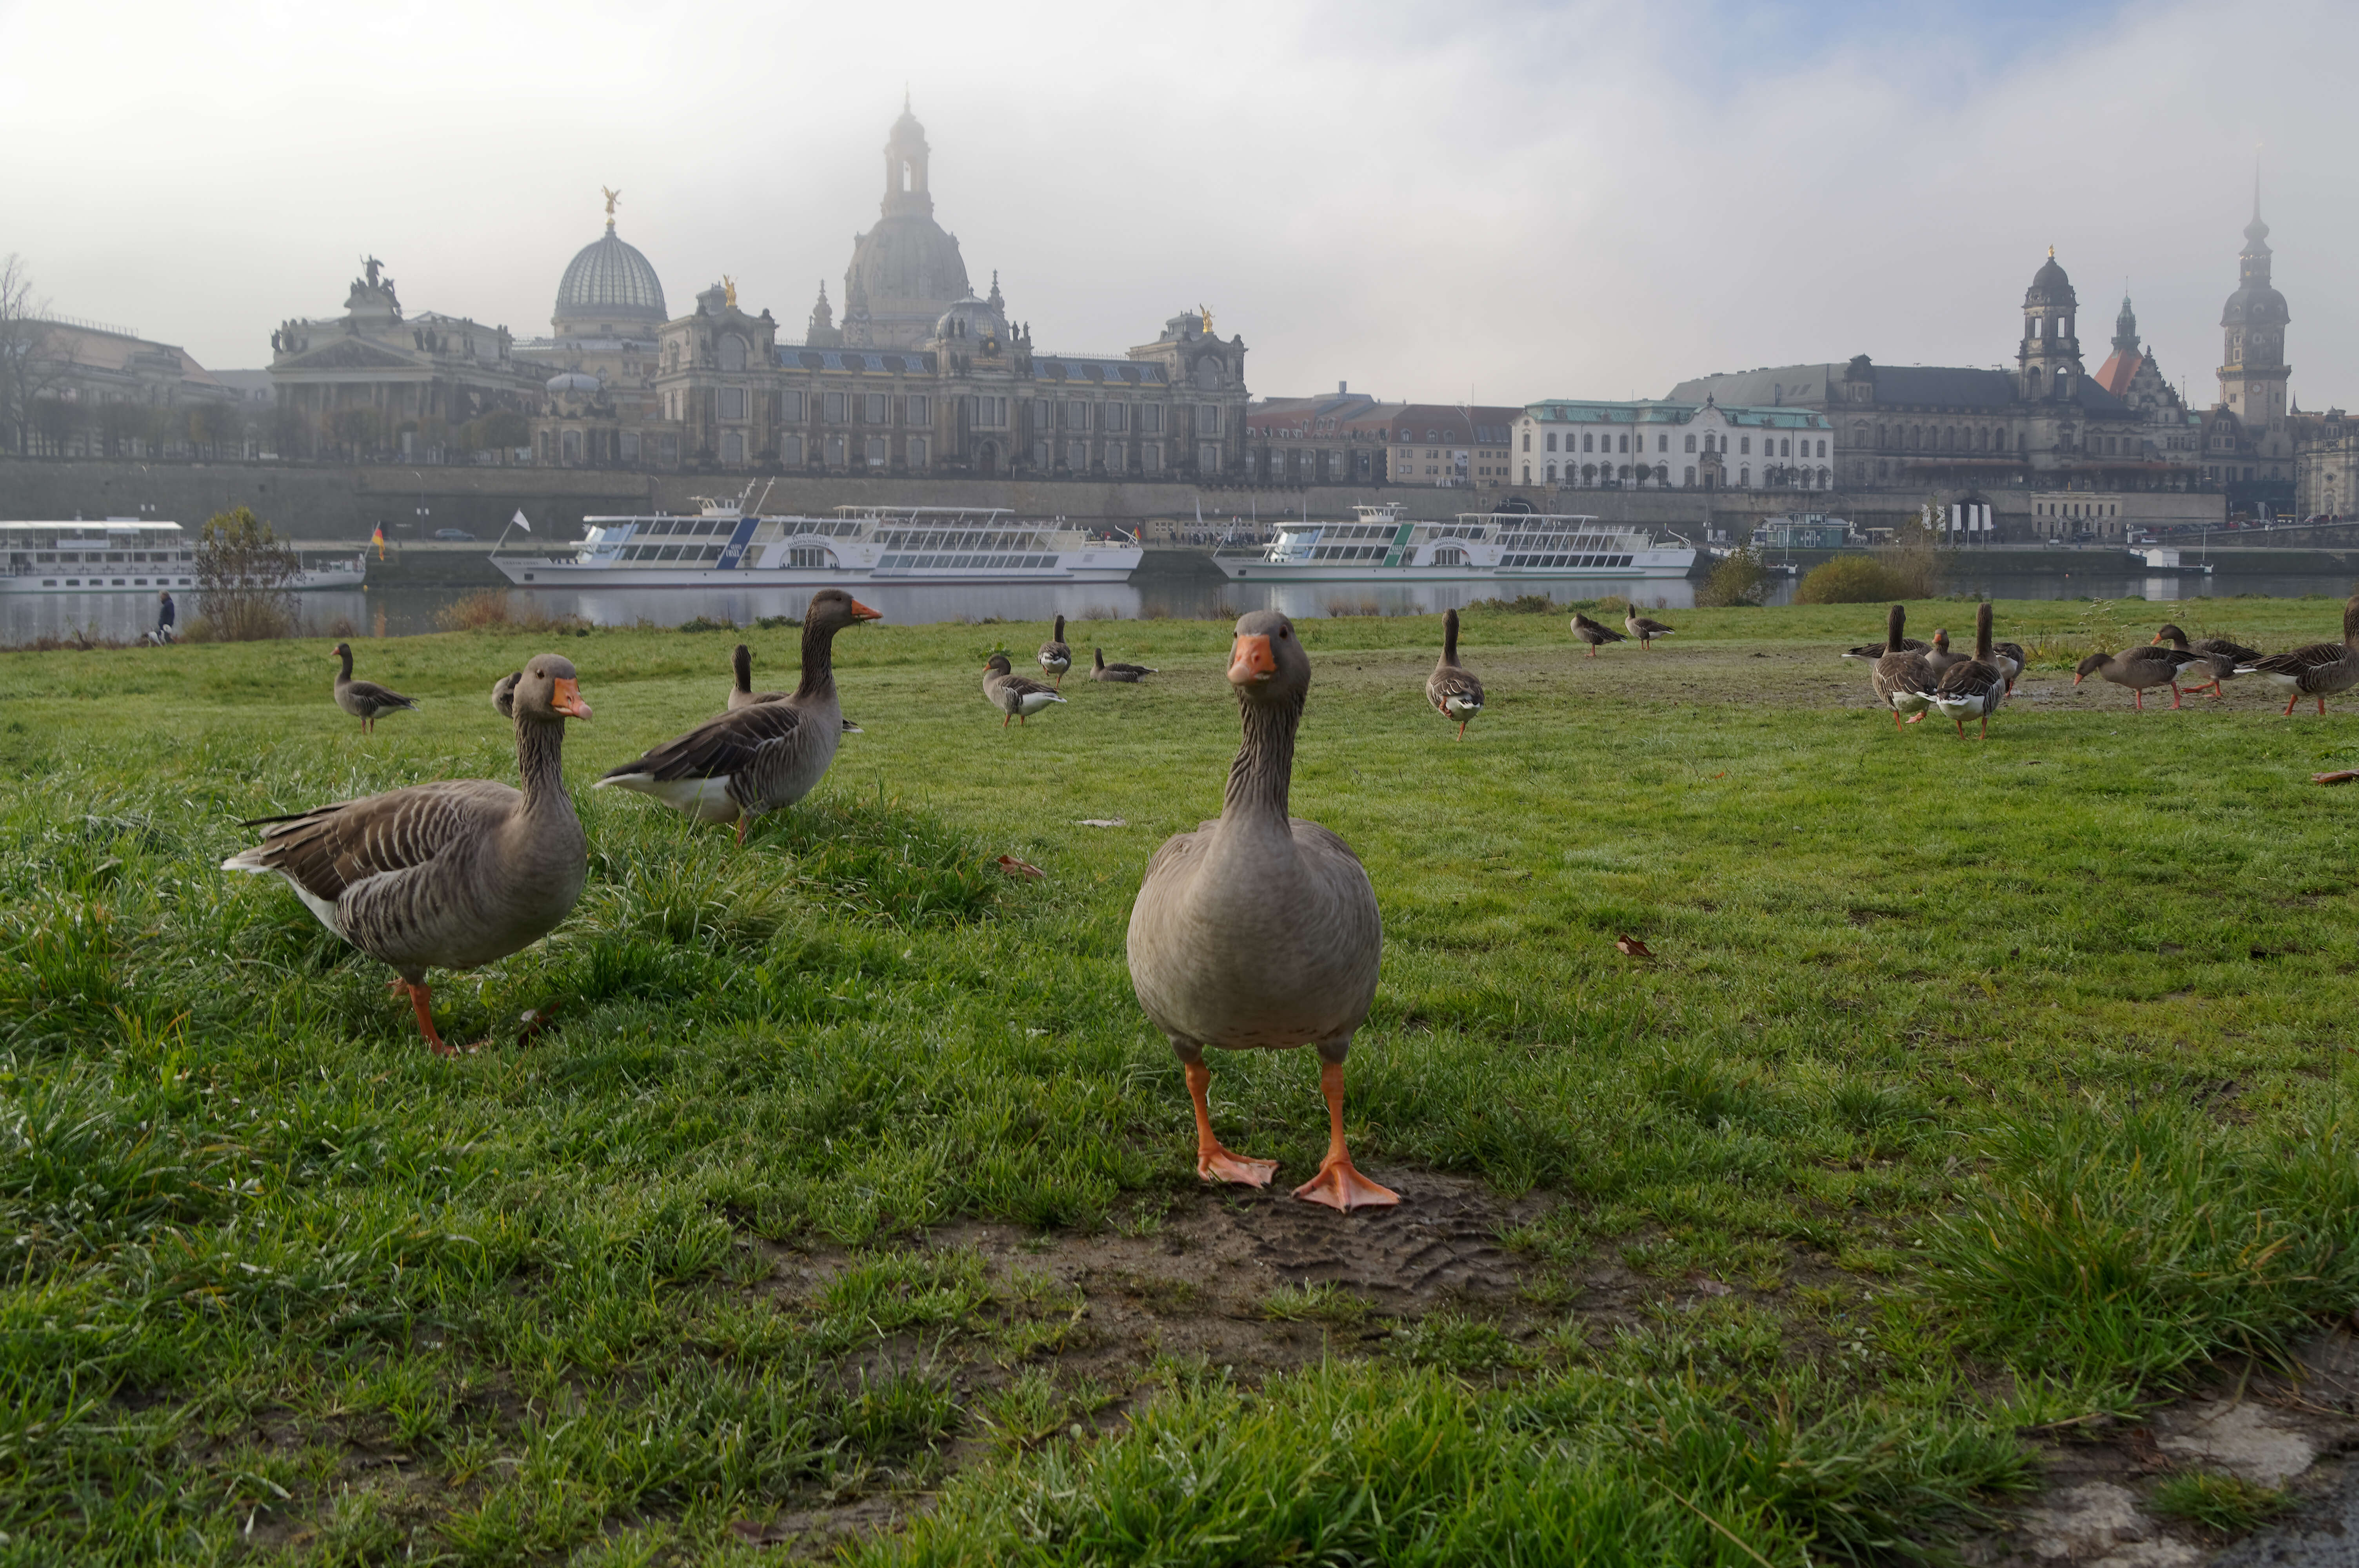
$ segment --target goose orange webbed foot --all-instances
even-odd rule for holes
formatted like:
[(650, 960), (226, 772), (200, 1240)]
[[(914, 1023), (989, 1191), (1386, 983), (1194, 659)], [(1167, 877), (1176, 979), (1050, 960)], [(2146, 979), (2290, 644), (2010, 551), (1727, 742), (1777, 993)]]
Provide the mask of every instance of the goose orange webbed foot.
[(1295, 1197), (1348, 1212), (1357, 1207), (1397, 1206), (1400, 1195), (1359, 1173), (1347, 1156), (1327, 1160), (1314, 1178), (1294, 1191)]
[(1277, 1162), (1253, 1159), (1237, 1155), (1217, 1144), (1200, 1152), (1198, 1168), (1200, 1178), (1263, 1189), (1272, 1178), (1277, 1167)]

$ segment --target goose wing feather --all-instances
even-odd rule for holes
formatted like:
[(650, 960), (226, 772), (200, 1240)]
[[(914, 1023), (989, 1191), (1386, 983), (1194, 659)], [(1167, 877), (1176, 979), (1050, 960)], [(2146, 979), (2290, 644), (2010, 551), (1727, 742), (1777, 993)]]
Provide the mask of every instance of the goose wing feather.
[(790, 745), (809, 730), (803, 711), (785, 701), (763, 701), (723, 714), (643, 754), (637, 761), (608, 770), (600, 782), (640, 775), (658, 783), (728, 776), (745, 771), (768, 749)]
[(1481, 708), (1484, 699), (1482, 682), (1470, 672), (1460, 667), (1451, 666), (1437, 669), (1428, 677), (1427, 693), (1430, 702), (1440, 710), (1450, 714), (1453, 700), (1462, 708)]
[(398, 709), (417, 709), (416, 700), (374, 682), (354, 680), (340, 684), (337, 690), (338, 702), (349, 711), (358, 712), (364, 709), (378, 712)]

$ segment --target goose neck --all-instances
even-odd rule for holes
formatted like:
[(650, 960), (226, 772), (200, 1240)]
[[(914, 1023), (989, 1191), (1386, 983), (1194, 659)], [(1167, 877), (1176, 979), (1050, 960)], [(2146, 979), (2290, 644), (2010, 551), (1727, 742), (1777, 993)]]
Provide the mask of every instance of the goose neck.
[(340, 650), (338, 655), (340, 662), (339, 684), (349, 683), (352, 678), (353, 664), (353, 656), (348, 646)]
[(1245, 700), (1243, 705), (1242, 741), (1230, 773), (1224, 794), (1223, 819), (1275, 821), (1282, 825), (1288, 820), (1292, 756), (1303, 703), (1299, 696), (1266, 700)]
[(1459, 627), (1454, 619), (1445, 622), (1445, 644), (1442, 656), (1442, 663), (1451, 665), (1457, 665)]
[(835, 632), (834, 627), (807, 622), (803, 630), (800, 678), (794, 696), (799, 699), (807, 699), (832, 693), (832, 645)]
[(570, 813), (571, 804), (563, 784), (561, 752), (564, 726), (561, 720), (538, 719), (520, 714), (516, 719), (518, 768), (527, 811), (538, 811), (554, 806)]

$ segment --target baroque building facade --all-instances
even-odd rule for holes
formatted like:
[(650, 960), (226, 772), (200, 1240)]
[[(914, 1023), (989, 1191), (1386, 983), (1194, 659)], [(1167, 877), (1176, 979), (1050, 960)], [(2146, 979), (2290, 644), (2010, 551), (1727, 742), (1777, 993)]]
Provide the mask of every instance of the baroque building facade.
[[(995, 274), (986, 297), (973, 295), (957, 240), (933, 218), (929, 144), (907, 104), (885, 144), (885, 185), (877, 224), (854, 238), (840, 323), (822, 287), (799, 342), (785, 337), (771, 312), (745, 310), (728, 277), (697, 294), (692, 311), (653, 327), (634, 319), (628, 369), (617, 346), (599, 363), (585, 351), (546, 382), (547, 406), (534, 431), (537, 461), (555, 465), (779, 472), (1158, 480), (1236, 478), (1245, 466), (1247, 398), (1243, 337), (1221, 338), (1202, 309), (1174, 315), (1152, 341), (1115, 353), (1039, 353), (1028, 324), (1012, 321)], [(638, 293), (661, 298), (651, 267)]]

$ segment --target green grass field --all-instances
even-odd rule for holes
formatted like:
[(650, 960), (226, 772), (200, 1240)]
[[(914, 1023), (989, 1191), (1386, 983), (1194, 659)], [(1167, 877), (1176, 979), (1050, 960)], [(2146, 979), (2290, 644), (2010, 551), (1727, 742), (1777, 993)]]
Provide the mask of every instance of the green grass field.
[[(1679, 612), (1668, 643), (1583, 659), (1560, 617), (1470, 612), (1462, 651), (1491, 698), (1462, 744), (1421, 699), (1440, 630), (1432, 618), (1306, 622), (1315, 671), (1292, 801), (1358, 849), (1386, 921), (1384, 984), (1349, 1065), (1353, 1152), (1404, 1207), (1343, 1217), (1288, 1201), (1326, 1140), (1310, 1055), (1214, 1061), (1213, 1113), (1230, 1147), (1284, 1162), (1270, 1195), (1201, 1190), (1180, 1072), (1129, 994), (1122, 936), (1144, 862), (1163, 838), (1215, 813), (1237, 729), (1221, 623), (1084, 623), (1069, 639), (1164, 671), (1138, 689), (1067, 680), (1069, 705), (1004, 733), (978, 683), (995, 645), (1027, 665), (1043, 625), (864, 627), (837, 643), (851, 736), (821, 793), (733, 842), (587, 780), (719, 708), (732, 636), (640, 630), (369, 642), (359, 670), (425, 702), (366, 737), (332, 705), (325, 642), (0, 657), (0, 1563), (749, 1563), (757, 1542), (869, 1563), (1871, 1563), (1937, 1551), (2038, 1483), (2021, 1430), (2166, 1397), (2214, 1357), (2276, 1350), (2359, 1288), (2359, 1130), (2353, 1126), (2355, 793), (2312, 787), (2310, 772), (2359, 763), (2350, 705), (2286, 719), (2250, 680), (2171, 713), (2070, 673), (2085, 650), (2145, 641), (2161, 619), (2277, 648), (2339, 633), (2331, 601), (2232, 600), (2184, 604), (2004, 603), (1997, 624), (2036, 658), (1984, 744), (1930, 721), (1897, 733), (1841, 648), (1881, 636), (1880, 606)], [(382, 969), (326, 935), (280, 881), (217, 872), (250, 817), (437, 776), (514, 776), (490, 683), (551, 645), (575, 661), (596, 719), (569, 728), (566, 762), (592, 848), (589, 890), (548, 941), (477, 975), (435, 977), (445, 1033), (490, 1044), (457, 1062), (430, 1057)], [(753, 632), (758, 687), (792, 671), (792, 631)], [(1912, 605), (1911, 631), (1971, 628), (1970, 603)]]

